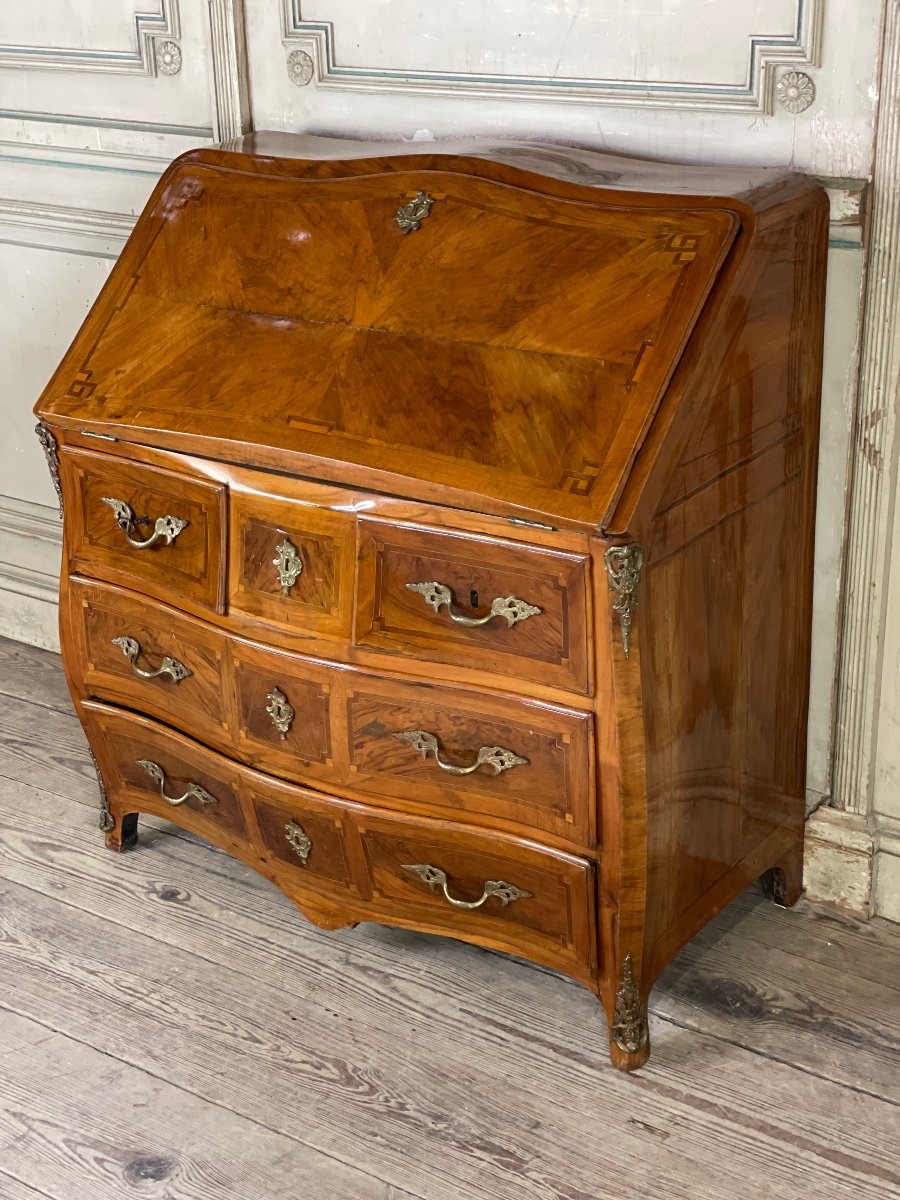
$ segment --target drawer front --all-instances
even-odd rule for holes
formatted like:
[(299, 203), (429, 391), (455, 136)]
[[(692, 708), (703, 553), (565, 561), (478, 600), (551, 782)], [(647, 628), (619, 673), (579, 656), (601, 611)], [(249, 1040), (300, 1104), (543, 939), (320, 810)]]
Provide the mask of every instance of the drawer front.
[(134, 811), (149, 812), (181, 825), (214, 843), (245, 853), (249, 838), (239, 795), (241, 770), (238, 766), (179, 735), (143, 718), (91, 705), (83, 705), (89, 737), (102, 766), (105, 780), (117, 805), (126, 812), (133, 803)]
[(407, 685), (370, 676), (347, 677), (345, 701), (350, 781), (353, 787), (374, 797), (402, 800), (406, 808), (434, 807), (464, 819), (473, 815), (495, 816), (588, 845), (595, 841), (591, 799), (594, 793), (592, 719), (587, 713), (424, 685)]
[(505, 676), (522, 677), (588, 695), (592, 687), (587, 632), (587, 561), (579, 556), (516, 546), (496, 540), (464, 537), (431, 530), (361, 519), (355, 643), (360, 646)]
[(229, 566), (229, 611), (301, 633), (350, 638), (355, 544), (353, 518), (348, 514), (332, 512), (269, 497), (236, 493), (231, 496)]
[(307, 791), (259, 780), (248, 784), (248, 793), (259, 835), (262, 859), (280, 876), (301, 887), (327, 892), (336, 890), (360, 897), (348, 846), (348, 819), (346, 807), (329, 798), (318, 797)]
[(64, 620), (72, 633), (67, 642), (67, 666), (82, 695), (147, 714), (269, 774), (406, 811), (431, 812), (485, 826), (496, 820), (553, 835), (583, 847), (597, 841), (593, 715), (569, 708), (431, 684), (406, 682), (274, 649), (241, 639), (159, 603), (110, 585), (72, 577), (65, 595)]
[(66, 516), (66, 543), (71, 571), (118, 582), (164, 598), (185, 599), (222, 611), (224, 591), (225, 488), (109, 455), (65, 448), (59, 455)]
[(593, 867), (584, 860), (501, 837), (481, 834), (442, 822), (420, 822), (365, 812), (356, 819), (374, 909), (395, 921), (531, 956), (577, 975), (589, 976), (593, 969)]
[(150, 812), (177, 823), (253, 864), (302, 904), (304, 894), (329, 900), (335, 914), (347, 921), (373, 920), (455, 937), (530, 957), (589, 982), (596, 974), (593, 865), (586, 860), (512, 837), (442, 820), (401, 816), (276, 780), (203, 747), (147, 719), (88, 702), (80, 707), (115, 813)]
[(236, 702), (237, 746), (242, 760), (264, 770), (302, 781), (310, 777), (336, 783), (330, 731), (330, 698), (335, 671), (324, 664), (244, 642), (233, 642), (231, 647), (232, 687)]
[(182, 615), (167, 606), (153, 603), (127, 591), (73, 578), (68, 584), (68, 621), (76, 652), (74, 674), (86, 694), (141, 711), (216, 743), (231, 736), (223, 684), (226, 677), (226, 637), (210, 626)]

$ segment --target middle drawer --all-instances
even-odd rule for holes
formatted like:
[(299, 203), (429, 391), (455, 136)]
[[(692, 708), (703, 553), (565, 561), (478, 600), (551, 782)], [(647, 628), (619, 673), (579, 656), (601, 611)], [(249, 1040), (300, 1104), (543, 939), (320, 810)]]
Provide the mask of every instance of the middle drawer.
[(109, 701), (153, 716), (248, 764), (297, 782), (323, 785), (353, 799), (376, 799), (381, 806), (467, 819), (470, 823), (537, 830), (581, 847), (595, 845), (593, 718), (589, 713), (511, 697), (411, 681), (304, 657), (251, 642), (125, 590), (75, 578), (68, 584), (68, 612), (79, 662), (73, 676), (83, 683), (85, 697)]

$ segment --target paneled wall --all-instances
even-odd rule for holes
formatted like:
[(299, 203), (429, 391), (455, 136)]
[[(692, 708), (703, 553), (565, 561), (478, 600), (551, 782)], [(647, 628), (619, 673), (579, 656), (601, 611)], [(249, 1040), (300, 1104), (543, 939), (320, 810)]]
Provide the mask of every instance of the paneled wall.
[[(161, 169), (179, 151), (254, 127), (424, 141), (455, 135), (557, 140), (674, 160), (787, 164), (824, 178), (833, 209), (817, 558), (818, 565), (809, 781), (811, 805), (830, 795), (846, 494), (852, 471), (860, 303), (865, 264), (864, 207), (872, 165), (883, 7), (879, 0), (570, 0), (443, 0), (439, 5), (387, 0), (48, 0), (40, 5), (8, 4), (0, 7), (0, 279), (0, 362), (4, 437), (0, 445), (0, 632), (42, 645), (55, 646), (55, 597), (60, 524), (30, 415), (35, 398), (91, 303)], [(830, 858), (814, 886), (835, 890)]]

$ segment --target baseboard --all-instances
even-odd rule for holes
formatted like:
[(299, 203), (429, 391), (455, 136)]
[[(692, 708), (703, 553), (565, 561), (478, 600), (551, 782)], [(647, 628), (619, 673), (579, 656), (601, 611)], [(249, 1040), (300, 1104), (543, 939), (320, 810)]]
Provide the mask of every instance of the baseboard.
[(866, 918), (870, 915), (873, 889), (874, 843), (866, 818), (858, 814), (821, 806), (807, 819), (804, 859), (804, 888), (808, 898), (835, 904), (855, 914)]
[(876, 813), (874, 817), (875, 831), (874, 835), (875, 851), (875, 876), (873, 892), (873, 910), (875, 915), (900, 923), (900, 818), (892, 817), (885, 814)]
[(58, 650), (58, 595), (61, 546), (61, 524), (57, 510), (44, 505), (11, 497), (0, 496), (0, 635), (43, 648)]

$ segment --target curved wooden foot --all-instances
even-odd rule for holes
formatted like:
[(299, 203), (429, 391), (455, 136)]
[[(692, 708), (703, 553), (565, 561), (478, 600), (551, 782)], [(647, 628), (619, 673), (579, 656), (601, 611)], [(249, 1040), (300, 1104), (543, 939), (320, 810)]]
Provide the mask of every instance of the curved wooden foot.
[(119, 852), (128, 851), (136, 845), (138, 838), (138, 813), (127, 813), (122, 815), (117, 819), (110, 814), (111, 828), (108, 824), (105, 830), (105, 844), (107, 848)]
[(610, 1033), (610, 1057), (612, 1065), (621, 1071), (630, 1072), (636, 1070), (645, 1064), (650, 1054), (650, 1042), (648, 1036), (642, 1047), (637, 1051), (632, 1053), (622, 1050)]
[(803, 891), (803, 851), (802, 844), (794, 848), (759, 878), (765, 896), (781, 907), (792, 907), (799, 899)]

